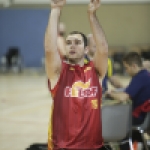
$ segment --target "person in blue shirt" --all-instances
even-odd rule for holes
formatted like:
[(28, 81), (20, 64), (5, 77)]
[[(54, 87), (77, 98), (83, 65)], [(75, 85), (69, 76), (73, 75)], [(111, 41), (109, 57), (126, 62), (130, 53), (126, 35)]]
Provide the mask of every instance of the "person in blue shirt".
[[(150, 111), (150, 74), (147, 70), (143, 68), (143, 64), (141, 56), (136, 52), (129, 52), (123, 59), (123, 63), (127, 73), (132, 77), (132, 78), (129, 84), (125, 89), (124, 91), (120, 92), (108, 91), (106, 95), (116, 100), (123, 101), (125, 101), (131, 99), (132, 101), (132, 115), (132, 125), (138, 125), (143, 123), (147, 113), (148, 112)], [(121, 145), (121, 150), (125, 150), (129, 149), (129, 146), (125, 145), (123, 145), (122, 147)], [(132, 135), (134, 136), (133, 133)]]

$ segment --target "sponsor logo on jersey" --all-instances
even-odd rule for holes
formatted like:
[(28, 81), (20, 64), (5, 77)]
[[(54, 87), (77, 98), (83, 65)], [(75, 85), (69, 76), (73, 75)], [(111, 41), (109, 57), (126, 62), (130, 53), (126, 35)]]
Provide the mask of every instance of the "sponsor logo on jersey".
[(95, 97), (97, 93), (97, 87), (95, 86), (90, 87), (90, 80), (86, 82), (85, 83), (81, 81), (79, 81), (73, 82), (75, 83), (71, 86), (73, 87), (68, 87), (68, 86), (66, 87), (64, 93), (65, 97), (77, 97), (81, 98), (88, 97)]

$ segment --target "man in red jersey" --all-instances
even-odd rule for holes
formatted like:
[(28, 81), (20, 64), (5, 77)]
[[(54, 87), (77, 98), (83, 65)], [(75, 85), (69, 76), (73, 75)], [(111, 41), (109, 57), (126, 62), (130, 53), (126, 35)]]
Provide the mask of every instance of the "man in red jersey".
[(49, 81), (50, 81), (51, 93), (53, 100), (53, 106), (50, 125), (51, 131), (48, 136), (48, 150), (59, 150), (63, 149), (68, 150), (96, 150), (102, 148), (103, 144), (101, 124), (101, 105), (102, 89), (101, 85), (99, 81), (99, 76), (101, 82), (107, 71), (108, 47), (106, 39), (104, 33), (98, 20), (96, 16), (96, 11), (100, 5), (100, 0), (91, 0), (89, 4), (88, 10), (88, 14), (89, 20), (94, 38), (96, 42), (97, 51), (95, 52), (93, 60), (86, 63), (84, 63), (85, 56), (88, 51), (87, 42), (87, 38), (83, 33), (76, 31), (71, 32), (66, 38), (66, 60), (62, 60), (59, 54), (58, 49), (57, 39), (58, 33), (57, 27), (58, 27), (61, 11), (67, 0), (51, 0), (51, 11), (49, 19), (48, 25), (45, 36), (45, 49), (46, 67), (46, 71)]

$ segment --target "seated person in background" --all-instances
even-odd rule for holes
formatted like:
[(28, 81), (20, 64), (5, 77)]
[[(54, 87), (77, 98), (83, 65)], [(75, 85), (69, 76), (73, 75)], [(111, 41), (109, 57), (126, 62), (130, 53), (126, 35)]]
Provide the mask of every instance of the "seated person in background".
[[(132, 118), (132, 125), (138, 125), (143, 123), (146, 116), (146, 113), (150, 111), (150, 74), (147, 70), (143, 68), (141, 56), (136, 52), (129, 52), (123, 59), (123, 63), (127, 73), (132, 77), (132, 79), (127, 88), (122, 92), (113, 92), (109, 91), (105, 94), (108, 96), (116, 100), (122, 101), (126, 101), (130, 99), (132, 100), (133, 115)], [(124, 145), (121, 148), (121, 150), (128, 150), (130, 146)]]
[[(104, 79), (103, 80), (102, 84), (103, 92), (104, 94), (108, 89), (108, 80), (111, 84), (111, 85), (115, 87), (116, 88), (123, 88), (123, 85), (120, 83), (115, 75), (113, 75), (113, 68), (112, 61), (109, 57), (108, 59), (108, 68), (107, 73)], [(88, 59), (92, 60), (95, 52), (96, 50), (96, 45), (92, 34), (88, 34), (87, 37), (88, 41), (89, 51), (87, 56), (87, 60)]]
[(21, 55), (20, 50), (17, 46), (11, 46), (13, 47), (9, 47), (8, 51), (6, 53), (2, 58), (4, 60), (1, 60), (2, 65), (5, 67), (5, 71), (10, 71), (14, 69), (14, 68), (18, 70), (15, 71), (20, 72), (22, 71), (22, 59)]
[(19, 58), (20, 53), (19, 55), (19, 49), (16, 47), (10, 47), (6, 54), (6, 58), (7, 62), (6, 60), (7, 64), (7, 67), (10, 68), (13, 66), (13, 63), (16, 63), (18, 58)]

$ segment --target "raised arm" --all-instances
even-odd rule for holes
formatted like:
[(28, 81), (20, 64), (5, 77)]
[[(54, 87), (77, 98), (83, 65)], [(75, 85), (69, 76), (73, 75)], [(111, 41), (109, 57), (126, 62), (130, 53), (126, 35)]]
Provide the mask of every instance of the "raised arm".
[(101, 26), (98, 20), (96, 15), (96, 11), (100, 6), (100, 0), (90, 0), (90, 3), (88, 9), (88, 13), (90, 24), (92, 31), (93, 36), (96, 43), (96, 52), (95, 52), (93, 60), (95, 67), (99, 73), (100, 75), (101, 80), (105, 75), (107, 71), (108, 52), (108, 46), (105, 35)]
[(53, 79), (57, 77), (59, 75), (61, 67), (61, 61), (60, 56), (58, 52), (57, 40), (58, 36), (58, 27), (59, 21), (61, 10), (64, 5), (66, 1), (67, 0), (59, 0), (61, 1), (55, 0), (51, 0), (51, 12), (49, 18), (48, 24), (45, 35), (45, 67), (47, 75), (49, 79)]
[(65, 32), (66, 28), (65, 30), (65, 25), (62, 21), (60, 24), (59, 22), (58, 29), (58, 39), (57, 40), (58, 50), (60, 54), (62, 59), (66, 57), (66, 49), (65, 51), (66, 46), (65, 41), (65, 37), (64, 37), (66, 30)]

